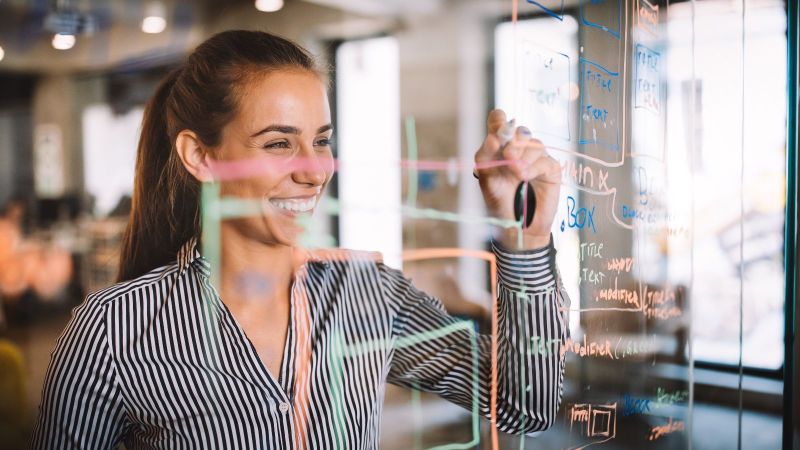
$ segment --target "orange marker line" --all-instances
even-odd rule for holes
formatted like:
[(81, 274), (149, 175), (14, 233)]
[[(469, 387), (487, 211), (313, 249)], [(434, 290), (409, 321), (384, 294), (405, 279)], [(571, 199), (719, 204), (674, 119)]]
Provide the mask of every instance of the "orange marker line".
[[(295, 365), (294, 394), (294, 409), (293, 413), (295, 421), (294, 436), (299, 449), (307, 449), (307, 430), (310, 368), (312, 355), (310, 334), (310, 314), (307, 297), (304, 288), (300, 287), (296, 292), (295, 302), (296, 312), (295, 316), (296, 322), (296, 347), (297, 357)], [(301, 271), (298, 276), (301, 284), (305, 271)]]
[(489, 262), (490, 266), (492, 306), (491, 331), (491, 379), (490, 402), (490, 420), (492, 423), (491, 432), (492, 450), (499, 450), (499, 437), (497, 427), (497, 397), (498, 375), (497, 365), (498, 359), (498, 307), (496, 282), (497, 281), (496, 257), (492, 252), (455, 248), (428, 248), (424, 249), (405, 250), (402, 254), (403, 261), (412, 261), (428, 259), (467, 257), (478, 258)]
[[(497, 421), (498, 352), (498, 330), (497, 279), (496, 256), (491, 252), (457, 248), (428, 248), (424, 249), (403, 250), (402, 261), (413, 261), (444, 258), (470, 257), (488, 261), (490, 268), (492, 307), (491, 332), (491, 377), (490, 400), (490, 419), (492, 423), (492, 449), (497, 450), (499, 446), (499, 439), (496, 425)], [(308, 300), (301, 288), (295, 298), (296, 304), (297, 349), (294, 408), (295, 428), (295, 436), (300, 448), (306, 449), (308, 391), (311, 359), (310, 336), (310, 312), (308, 308)], [(346, 259), (349, 252), (333, 249), (312, 251), (313, 256), (321, 259), (340, 260)], [(363, 252), (361, 257), (374, 258), (377, 262), (381, 259), (379, 253)]]
[(518, 0), (512, 0), (512, 23), (516, 23), (518, 19)]

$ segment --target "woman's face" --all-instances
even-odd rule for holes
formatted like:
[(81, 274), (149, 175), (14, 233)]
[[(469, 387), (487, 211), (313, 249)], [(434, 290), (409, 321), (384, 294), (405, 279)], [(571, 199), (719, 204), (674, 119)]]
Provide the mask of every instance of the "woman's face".
[(293, 245), (302, 228), (296, 220), (303, 215), (311, 215), (333, 173), (333, 162), (330, 144), (332, 132), (330, 112), (325, 86), (317, 75), (311, 72), (298, 70), (280, 70), (256, 78), (248, 84), (240, 97), (238, 115), (223, 129), (221, 145), (215, 151), (216, 158), (227, 161), (258, 158), (261, 169), (256, 175), (223, 182), (220, 189), (221, 197), (230, 196), (259, 201), (261, 215), (224, 221), (224, 226), (232, 226), (247, 237), (269, 245)]

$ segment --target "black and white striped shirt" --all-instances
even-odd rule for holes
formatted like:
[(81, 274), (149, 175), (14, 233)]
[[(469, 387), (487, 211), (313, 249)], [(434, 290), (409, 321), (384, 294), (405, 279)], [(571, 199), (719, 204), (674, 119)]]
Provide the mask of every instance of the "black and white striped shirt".
[[(471, 326), (448, 315), (439, 300), (418, 291), (406, 277), (363, 253), (340, 251), (337, 256), (313, 257), (295, 274), (289, 327), (281, 370), (277, 379), (266, 370), (255, 349), (210, 283), (210, 266), (191, 241), (181, 249), (175, 264), (161, 267), (138, 278), (92, 294), (77, 308), (51, 356), (32, 448), (108, 449), (123, 441), (128, 449), (377, 449), (385, 382), (430, 391), (490, 418), (491, 370), (491, 336), (475, 334)], [(498, 271), (498, 370), (496, 419), (499, 429), (509, 432), (530, 432), (547, 428), (554, 420), (560, 403), (564, 364), (558, 351), (567, 334), (566, 295), (557, 286), (552, 242), (548, 248), (512, 253), (494, 245)]]

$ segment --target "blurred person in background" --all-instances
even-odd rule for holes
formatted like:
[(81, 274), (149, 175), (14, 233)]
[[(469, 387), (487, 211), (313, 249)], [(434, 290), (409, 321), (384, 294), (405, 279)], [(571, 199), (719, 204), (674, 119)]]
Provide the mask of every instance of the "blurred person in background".
[(71, 280), (73, 271), (71, 254), (67, 250), (53, 242), (45, 241), (24, 235), (24, 224), (27, 210), (25, 201), (15, 198), (7, 204), (0, 218), (0, 293), (5, 307), (16, 308), (17, 312), (32, 305), (20, 305), (21, 302), (52, 301), (61, 295)]
[(26, 373), (23, 355), (18, 346), (8, 339), (3, 338), (3, 332), (0, 330), (0, 400), (0, 448), (14, 449), (23, 448), (26, 433), (27, 411)]
[(35, 269), (36, 258), (34, 252), (24, 243), (22, 227), (26, 209), (24, 201), (18, 199), (12, 199), (5, 206), (0, 217), (0, 293), (4, 303), (16, 302), (28, 288)]
[(7, 324), (5, 322), (4, 306), (17, 301), (28, 285), (28, 280), (32, 275), (32, 267), (26, 267), (27, 255), (21, 251), (23, 223), (25, 215), (25, 201), (15, 197), (7, 203), (0, 214), (0, 293), (3, 303), (0, 307), (0, 400), (0, 448), (21, 448), (24, 444), (26, 409), (25, 367), (23, 355), (18, 346), (10, 340), (5, 338)]

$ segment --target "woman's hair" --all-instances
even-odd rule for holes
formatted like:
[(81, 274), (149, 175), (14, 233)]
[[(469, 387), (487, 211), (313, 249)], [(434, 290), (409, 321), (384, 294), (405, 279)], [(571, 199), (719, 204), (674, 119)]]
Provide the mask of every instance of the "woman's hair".
[(280, 69), (300, 69), (322, 74), (311, 55), (299, 45), (280, 37), (263, 32), (235, 30), (219, 33), (199, 45), (180, 67), (172, 71), (161, 83), (145, 108), (140, 140), (138, 145), (131, 213), (122, 244), (118, 281), (131, 280), (153, 269), (174, 261), (179, 248), (190, 239), (200, 237), (200, 183), (184, 167), (174, 147), (177, 135), (183, 130), (192, 130), (207, 148), (219, 146), (223, 128), (236, 116), (239, 96), (248, 82), (260, 75)]

